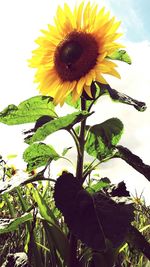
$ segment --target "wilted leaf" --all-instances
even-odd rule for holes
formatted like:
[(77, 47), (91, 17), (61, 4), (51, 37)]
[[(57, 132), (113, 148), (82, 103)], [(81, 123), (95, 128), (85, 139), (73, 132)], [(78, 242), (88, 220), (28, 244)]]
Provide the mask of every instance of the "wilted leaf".
[(87, 140), (85, 145), (85, 149), (88, 154), (95, 157), (100, 160), (104, 159), (109, 156), (112, 155), (113, 149), (114, 151), (113, 146), (117, 144), (119, 141), (121, 137), (123, 130), (123, 125), (121, 121), (117, 118), (112, 118), (103, 122), (103, 123), (92, 126), (89, 130)]
[(28, 163), (27, 167), (28, 171), (32, 171), (32, 170), (42, 166), (45, 166), (47, 163), (53, 161), (51, 160), (56, 160), (60, 157), (57, 153), (52, 146), (44, 144), (45, 143), (36, 143), (31, 145), (24, 151), (23, 155), (23, 159)]
[(131, 64), (132, 63), (131, 60), (130, 56), (129, 56), (125, 50), (118, 50), (114, 52), (110, 55), (108, 56), (107, 57), (112, 60), (117, 60), (122, 61), (126, 63)]
[(10, 125), (20, 124), (34, 122), (39, 118), (44, 115), (47, 115), (53, 118), (56, 117), (54, 110), (55, 107), (50, 97), (36, 96), (21, 102), (18, 106), (18, 107), (12, 104), (10, 105), (1, 112), (0, 113), (0, 122)]
[(70, 129), (72, 126), (81, 121), (91, 114), (85, 111), (78, 111), (80, 112), (75, 112), (71, 114), (65, 115), (67, 116), (60, 117), (49, 122), (43, 125), (42, 127), (38, 128), (36, 132), (32, 135), (25, 138), (26, 143), (31, 144), (34, 142), (43, 140), (49, 135), (59, 130), (64, 129)]

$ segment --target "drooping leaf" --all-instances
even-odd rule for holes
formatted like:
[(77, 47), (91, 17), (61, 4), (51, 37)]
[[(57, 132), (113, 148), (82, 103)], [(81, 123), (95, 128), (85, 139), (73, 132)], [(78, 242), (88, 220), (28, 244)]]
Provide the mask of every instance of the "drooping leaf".
[(117, 150), (114, 156), (115, 157), (121, 158), (125, 161), (131, 166), (135, 169), (142, 174), (150, 181), (150, 166), (143, 163), (142, 159), (136, 155), (131, 152), (130, 150), (125, 147), (121, 146), (116, 146)]
[(45, 166), (49, 161), (49, 164), (52, 160), (56, 160), (60, 157), (59, 156), (52, 146), (44, 144), (45, 143), (34, 143), (36, 144), (32, 144), (24, 151), (23, 155), (23, 159), (28, 163), (27, 167), (28, 171), (32, 171), (32, 170), (42, 166)]
[(1, 112), (0, 113), (0, 122), (1, 122), (8, 125), (13, 125), (27, 123), (34, 122), (39, 118), (44, 115), (47, 115), (53, 118), (57, 117), (56, 116), (56, 114), (54, 110), (55, 107), (50, 97), (36, 96), (35, 96), (24, 101), (19, 104), (18, 107), (13, 104), (10, 105)]
[(24, 223), (33, 219), (33, 217), (32, 213), (25, 213), (20, 217), (19, 217), (12, 219), (0, 219), (0, 234), (7, 233), (18, 229), (18, 226)]
[(88, 116), (92, 114), (85, 111), (78, 111), (80, 112), (75, 112), (71, 114), (65, 115), (67, 116), (60, 117), (49, 122), (43, 125), (42, 127), (38, 128), (36, 132), (32, 135), (25, 138), (26, 143), (31, 144), (34, 142), (43, 140), (49, 135), (59, 130), (64, 129), (70, 129), (74, 125), (79, 122), (86, 118)]
[(98, 82), (96, 83), (100, 86), (101, 90), (101, 93), (102, 95), (107, 94), (111, 97), (111, 99), (117, 102), (124, 103), (122, 104), (127, 104), (132, 106), (137, 110), (141, 112), (145, 111), (146, 109), (147, 108), (145, 103), (134, 99), (131, 97), (125, 94), (119, 92), (115, 89), (112, 89), (108, 84), (106, 85), (107, 84), (102, 84)]
[(122, 61), (126, 63), (131, 64), (132, 62), (130, 57), (125, 50), (118, 50), (114, 52), (110, 55), (108, 56), (107, 57), (112, 60), (117, 60)]
[(89, 247), (93, 249), (100, 250), (106, 250), (106, 238), (112, 242), (113, 247), (118, 247), (125, 239), (129, 227), (131, 222), (134, 218), (133, 211), (134, 210), (132, 204), (127, 204), (124, 202), (115, 202), (115, 200), (99, 192), (91, 195), (84, 189), (76, 178), (72, 174), (68, 173), (63, 173), (57, 180), (54, 191), (54, 198), (56, 206), (63, 214), (65, 220), (71, 232), (79, 239)]
[(93, 156), (100, 160), (104, 159), (107, 157), (112, 155), (114, 149), (113, 146), (117, 144), (119, 141), (121, 137), (123, 130), (123, 125), (121, 121), (117, 118), (112, 118), (103, 122), (103, 123), (92, 126), (89, 130), (87, 140), (85, 145), (85, 149), (89, 155)]

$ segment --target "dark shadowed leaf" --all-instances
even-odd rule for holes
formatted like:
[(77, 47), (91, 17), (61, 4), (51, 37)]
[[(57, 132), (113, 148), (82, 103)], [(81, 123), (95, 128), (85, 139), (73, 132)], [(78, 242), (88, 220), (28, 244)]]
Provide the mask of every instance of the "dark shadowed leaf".
[(135, 169), (142, 174), (150, 181), (150, 166), (143, 163), (142, 159), (136, 155), (131, 152), (130, 150), (125, 147), (121, 146), (117, 146), (117, 151), (114, 157), (122, 158), (125, 161), (131, 166)]
[(50, 97), (36, 96), (22, 102), (17, 106), (16, 106), (12, 104), (10, 105), (1, 112), (0, 113), (0, 122), (4, 123), (8, 125), (13, 125), (27, 123), (34, 122), (39, 118), (44, 115), (47, 115), (53, 118), (57, 117), (56, 116), (56, 114), (54, 110), (55, 107)]
[(122, 244), (125, 239), (127, 232), (131, 222), (134, 218), (133, 211), (133, 207), (131, 203), (125, 203), (124, 201), (120, 201), (116, 198), (114, 199), (107, 196), (99, 192), (91, 195), (81, 186), (79, 182), (72, 174), (68, 173), (63, 173), (57, 180), (54, 191), (54, 198), (56, 206), (63, 214), (66, 222), (69, 228), (75, 236), (79, 239), (89, 247), (93, 249), (100, 250), (106, 250), (106, 240), (109, 239), (112, 243), (113, 247), (117, 247)]
[(110, 96), (112, 100), (117, 101), (121, 103), (126, 104), (133, 106), (134, 106), (135, 109), (141, 112), (145, 111), (146, 109), (147, 108), (145, 103), (140, 101), (138, 101), (125, 94), (121, 93), (116, 90), (111, 88), (107, 83), (107, 85), (99, 83), (96, 83), (100, 86), (102, 94), (102, 95), (105, 94), (109, 94), (109, 96)]
[(52, 146), (44, 144), (45, 143), (36, 143), (31, 145), (24, 151), (23, 156), (24, 161), (28, 163), (27, 167), (28, 171), (32, 171), (32, 170), (42, 166), (45, 166), (48, 162), (49, 164), (52, 160), (56, 160), (60, 157), (59, 156)]
[(89, 130), (87, 140), (85, 145), (85, 149), (88, 154), (95, 157), (100, 160), (104, 159), (107, 157), (112, 155), (114, 148), (113, 150), (113, 146), (117, 144), (119, 141), (121, 137), (123, 130), (123, 125), (121, 121), (117, 118), (112, 118), (103, 122), (103, 123), (92, 126)]
[(21, 224), (33, 219), (33, 217), (32, 213), (25, 213), (20, 217), (12, 219), (0, 219), (0, 234), (7, 233), (18, 229), (18, 226), (21, 225)]
[(26, 143), (30, 144), (34, 142), (43, 140), (49, 135), (59, 130), (64, 129), (70, 129), (74, 125), (79, 122), (81, 121), (90, 115), (92, 114), (85, 111), (78, 111), (80, 112), (75, 112), (71, 114), (65, 115), (67, 116), (60, 117), (49, 122), (43, 125), (42, 127), (38, 128), (34, 135), (29, 135), (29, 136), (25, 138)]
[(131, 60), (130, 56), (129, 56), (125, 50), (118, 50), (114, 52), (110, 55), (106, 57), (112, 60), (117, 60), (122, 61), (126, 63), (131, 64), (132, 63)]

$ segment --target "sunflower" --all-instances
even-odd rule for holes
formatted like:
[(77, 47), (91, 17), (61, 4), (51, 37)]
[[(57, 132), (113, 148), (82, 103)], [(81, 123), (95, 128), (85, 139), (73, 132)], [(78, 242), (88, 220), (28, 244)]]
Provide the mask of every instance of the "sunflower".
[(110, 18), (110, 13), (105, 11), (104, 7), (99, 10), (98, 5), (92, 4), (89, 2), (85, 5), (82, 1), (79, 6), (75, 6), (74, 10), (72, 11), (67, 4), (64, 4), (64, 8), (58, 7), (54, 21), (54, 25), (48, 25), (48, 29), (41, 31), (43, 35), (36, 40), (38, 47), (33, 52), (32, 58), (29, 61), (31, 67), (37, 68), (34, 81), (38, 83), (38, 88), (41, 94), (53, 97), (55, 105), (56, 104), (64, 105), (63, 104), (70, 93), (73, 101), (78, 101), (84, 90), (91, 98), (91, 88), (90, 88), (92, 81), (99, 81), (100, 83), (107, 84), (107, 82), (103, 76), (103, 74), (109, 74), (120, 78), (119, 74), (116, 70), (117, 65), (107, 57), (122, 46), (122, 45), (114, 41), (122, 35), (122, 34), (116, 32), (121, 22), (116, 22), (114, 17)]

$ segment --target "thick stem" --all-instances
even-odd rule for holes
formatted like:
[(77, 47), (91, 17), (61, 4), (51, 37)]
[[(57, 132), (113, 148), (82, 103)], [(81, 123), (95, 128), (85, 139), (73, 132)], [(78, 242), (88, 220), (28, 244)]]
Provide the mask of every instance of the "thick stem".
[[(83, 172), (84, 152), (85, 136), (85, 132), (86, 120), (85, 118), (82, 122), (81, 120), (81, 125), (79, 137), (78, 142), (79, 140), (79, 142), (78, 156), (77, 161), (76, 178), (81, 180), (82, 181)], [(69, 267), (80, 267), (80, 264), (77, 258), (77, 240), (75, 236), (71, 233), (70, 240), (70, 252)], [(86, 100), (81, 98), (81, 111), (86, 110)]]
[[(76, 174), (77, 179), (82, 179), (83, 169), (84, 152), (85, 136), (85, 132), (86, 120), (85, 118), (82, 122), (81, 120), (81, 125), (79, 138), (80, 152), (78, 155), (77, 163), (77, 167)], [(86, 110), (86, 100), (81, 98), (81, 110)]]

